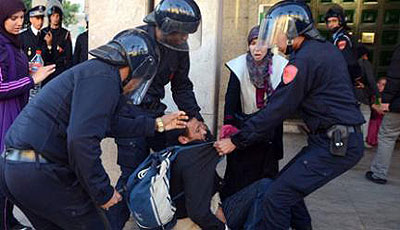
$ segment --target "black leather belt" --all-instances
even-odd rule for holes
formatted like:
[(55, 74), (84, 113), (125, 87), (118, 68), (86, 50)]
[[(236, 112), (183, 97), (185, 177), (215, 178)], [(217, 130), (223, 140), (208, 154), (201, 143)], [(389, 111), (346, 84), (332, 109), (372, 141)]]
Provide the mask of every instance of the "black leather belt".
[[(346, 127), (349, 133), (362, 133), (362, 130), (360, 125), (350, 126), (342, 125)], [(327, 129), (318, 129), (314, 132), (310, 133), (313, 134), (326, 134), (329, 129), (329, 128)], [(336, 125), (336, 126), (340, 126), (341, 125)]]
[(50, 163), (45, 158), (38, 153), (33, 150), (25, 150), (11, 149), (7, 149), (2, 155), (2, 157), (6, 159), (6, 160), (24, 162), (33, 162), (46, 163)]

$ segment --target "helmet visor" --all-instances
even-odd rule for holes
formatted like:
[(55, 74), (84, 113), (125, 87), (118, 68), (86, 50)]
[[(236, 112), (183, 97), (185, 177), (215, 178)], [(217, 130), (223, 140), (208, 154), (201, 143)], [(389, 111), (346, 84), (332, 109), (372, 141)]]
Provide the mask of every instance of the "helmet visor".
[(202, 25), (201, 21), (194, 23), (185, 23), (177, 22), (173, 28), (161, 28), (161, 38), (157, 41), (165, 46), (174, 50), (181, 51), (191, 51), (196, 50), (200, 48), (202, 44)]
[(258, 38), (258, 47), (277, 48), (281, 51), (285, 50), (289, 42), (291, 42), (294, 38), (298, 36), (298, 32), (296, 28), (295, 20), (294, 16), (288, 15), (281, 15), (275, 16), (271, 15), (267, 15), (265, 19), (261, 22), (260, 31)]
[[(134, 82), (131, 84), (134, 84), (133, 90), (126, 94), (131, 100), (134, 105), (139, 105), (142, 101), (153, 80), (153, 79), (157, 72), (157, 63), (154, 59), (153, 57), (146, 57), (146, 58), (131, 74), (131, 78), (130, 82)], [(126, 84), (130, 84), (129, 82)]]

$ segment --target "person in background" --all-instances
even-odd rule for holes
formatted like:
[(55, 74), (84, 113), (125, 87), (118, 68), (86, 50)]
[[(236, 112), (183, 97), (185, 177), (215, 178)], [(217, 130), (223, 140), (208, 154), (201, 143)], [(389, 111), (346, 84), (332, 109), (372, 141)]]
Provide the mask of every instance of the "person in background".
[(371, 99), (372, 105), (371, 114), (368, 126), (368, 134), (366, 140), (368, 145), (375, 147), (378, 143), (378, 133), (384, 114), (379, 113), (379, 106), (381, 103), (381, 94), (383, 91), (385, 87), (387, 81), (385, 77), (381, 77), (376, 84), (378, 89), (378, 94), (372, 96)]
[[(274, 91), (272, 86), (271, 79), (272, 58), (266, 49), (260, 49), (256, 46), (259, 32), (259, 26), (254, 26), (249, 32), (247, 41), (249, 50), (246, 54), (241, 55), (230, 61), (226, 65), (231, 72), (230, 78), (225, 98), (225, 108), (224, 125), (222, 129), (223, 134), (228, 127), (239, 129), (242, 127), (243, 122), (261, 109), (266, 106), (269, 99)], [(222, 200), (261, 178), (273, 178), (278, 174), (279, 168), (279, 161), (283, 156), (283, 125), (281, 124), (272, 132), (266, 135), (264, 139), (249, 146), (244, 149), (236, 150), (231, 154), (227, 156), (227, 165), (224, 180), (224, 187), (221, 194)]]
[(370, 171), (367, 171), (365, 175), (369, 181), (380, 184), (387, 184), (387, 178), (392, 156), (396, 142), (400, 134), (400, 45), (397, 45), (392, 58), (387, 74), (387, 82), (381, 96), (381, 104), (373, 107), (381, 114), (385, 114), (382, 120), (378, 135), (378, 146), (370, 167)]
[(357, 62), (356, 49), (356, 45), (349, 33), (350, 29), (347, 25), (345, 14), (343, 9), (339, 4), (335, 4), (329, 8), (325, 15), (325, 20), (327, 28), (331, 35), (330, 41), (340, 50), (344, 57), (346, 61), (351, 81), (355, 87), (359, 87), (359, 84), (362, 83), (361, 72), (360, 67)]
[(43, 36), (41, 36), (41, 30), (43, 26), (44, 21), (44, 17), (46, 8), (42, 5), (39, 5), (29, 10), (27, 14), (29, 17), (30, 27), (28, 28), (19, 35), (20, 43), (21, 41), (22, 48), (27, 56), (30, 62), (36, 54), (36, 50), (42, 50), (44, 43)]
[(375, 78), (372, 64), (369, 60), (369, 51), (364, 45), (360, 44), (357, 48), (358, 61), (361, 71), (361, 81), (359, 81), (358, 87), (355, 88), (355, 93), (356, 97), (360, 104), (360, 109), (363, 115), (366, 122), (363, 126), (363, 134), (364, 144), (366, 148), (373, 147), (367, 143), (368, 124), (370, 119), (371, 113), (371, 107), (374, 102), (370, 100), (372, 97), (377, 95), (378, 91)]
[(85, 61), (88, 60), (88, 36), (89, 20), (89, 16), (87, 15), (86, 14), (85, 19), (87, 24), (86, 28), (88, 29), (85, 32), (79, 35), (76, 41), (75, 48), (73, 56), (73, 65), (76, 65)]
[(46, 65), (49, 64), (56, 64), (56, 71), (48, 78), (42, 83), (42, 87), (48, 82), (55, 77), (66, 70), (71, 67), (72, 63), (72, 44), (71, 39), (70, 32), (62, 27), (63, 15), (63, 7), (59, 0), (49, 0), (47, 6), (47, 13), (49, 24), (50, 25), (42, 30), (42, 36), (44, 36), (44, 44), (42, 56)]
[[(21, 48), (18, 36), (23, 24), (25, 8), (24, 3), (19, 0), (2, 0), (0, 3), (0, 112), (0, 155), (4, 150), (4, 139), (7, 131), (22, 109), (28, 103), (29, 91), (36, 84), (42, 81), (54, 71), (54, 65), (41, 68), (31, 77), (28, 74), (28, 60)], [(12, 212), (13, 208), (13, 204), (7, 199), (0, 189), (0, 229), (29, 229), (18, 222), (14, 217)]]

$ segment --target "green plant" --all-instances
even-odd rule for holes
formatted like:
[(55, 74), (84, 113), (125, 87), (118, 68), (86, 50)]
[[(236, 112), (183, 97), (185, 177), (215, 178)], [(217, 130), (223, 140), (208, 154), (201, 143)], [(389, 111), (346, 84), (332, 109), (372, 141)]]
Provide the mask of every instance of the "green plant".
[(75, 14), (79, 11), (80, 5), (75, 3), (73, 4), (69, 1), (63, 1), (64, 14), (63, 18), (63, 22), (67, 27), (70, 25), (76, 24), (78, 22), (75, 16)]
[(24, 3), (27, 9), (27, 10), (31, 9), (32, 4), (32, 0), (23, 0)]

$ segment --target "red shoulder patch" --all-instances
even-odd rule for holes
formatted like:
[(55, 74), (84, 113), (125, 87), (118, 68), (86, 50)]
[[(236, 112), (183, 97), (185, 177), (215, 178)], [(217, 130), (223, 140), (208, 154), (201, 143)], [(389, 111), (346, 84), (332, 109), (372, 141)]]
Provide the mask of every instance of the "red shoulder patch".
[(343, 40), (341, 41), (339, 41), (338, 44), (338, 48), (341, 50), (345, 49), (347, 45), (347, 41)]
[(297, 74), (298, 70), (296, 66), (292, 65), (289, 65), (285, 67), (283, 74), (283, 80), (284, 84), (288, 84), (294, 80)]

